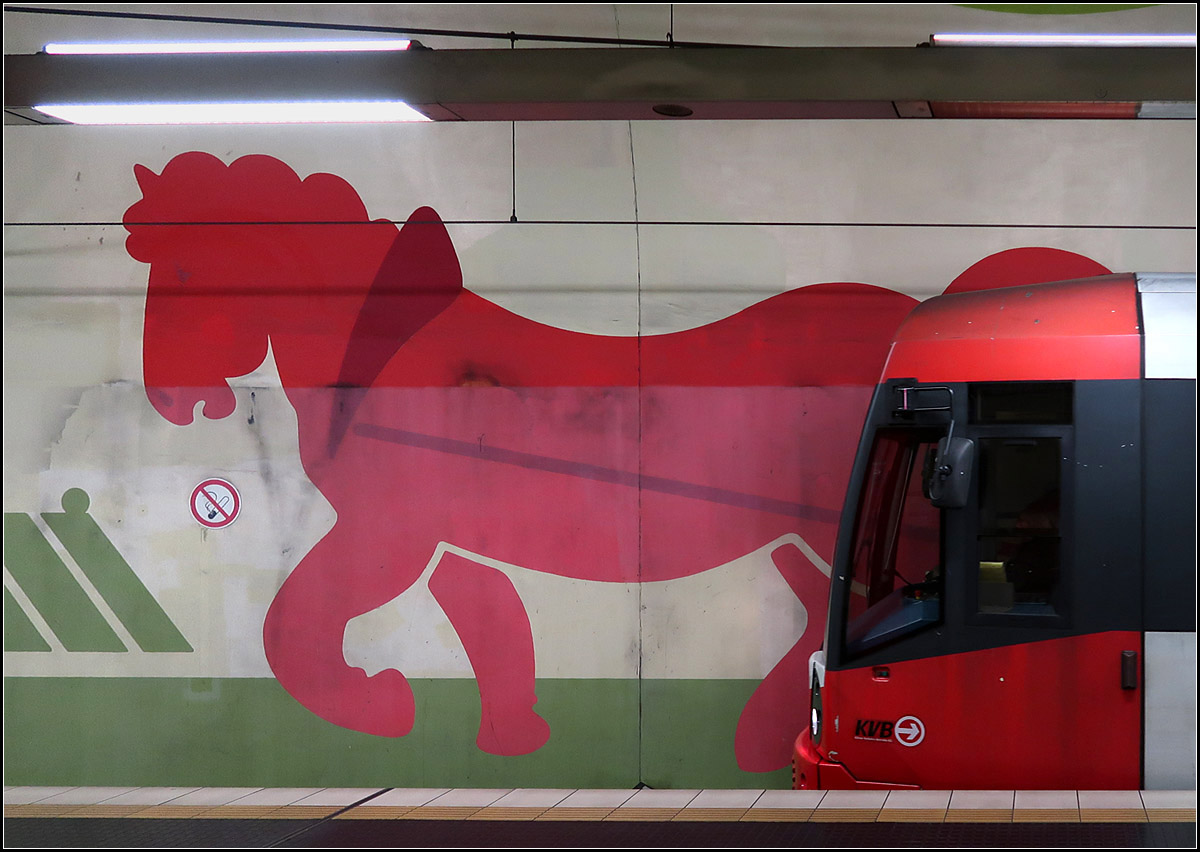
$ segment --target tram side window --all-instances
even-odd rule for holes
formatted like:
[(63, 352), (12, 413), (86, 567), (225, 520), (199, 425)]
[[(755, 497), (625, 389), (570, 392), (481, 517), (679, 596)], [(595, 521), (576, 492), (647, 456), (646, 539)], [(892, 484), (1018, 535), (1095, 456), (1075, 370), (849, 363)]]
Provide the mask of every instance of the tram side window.
[(885, 430), (878, 433), (869, 464), (855, 527), (852, 584), (848, 598), (846, 645), (849, 654), (858, 654), (939, 621), (941, 616), (941, 513), (922, 494), (922, 465), (927, 455), (936, 445), (936, 439), (906, 430)]
[(1037, 382), (1017, 383), (1004, 382), (1000, 383), (975, 383), (970, 386), (969, 395), (970, 423), (975, 424), (1071, 424), (1073, 417), (1073, 388), (1071, 382)]
[(1056, 615), (1055, 599), (1060, 583), (1061, 551), (1061, 439), (1057, 437), (1029, 438), (980, 438), (980, 489), (978, 539), (978, 612), (1020, 615)]

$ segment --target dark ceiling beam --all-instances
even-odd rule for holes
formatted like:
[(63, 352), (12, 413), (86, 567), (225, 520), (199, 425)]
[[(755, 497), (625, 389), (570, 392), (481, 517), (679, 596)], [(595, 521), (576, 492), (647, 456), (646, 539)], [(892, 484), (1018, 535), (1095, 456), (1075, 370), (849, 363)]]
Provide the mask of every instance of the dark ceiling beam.
[(16, 55), (4, 57), (4, 108), (21, 115), (37, 103), (158, 102), (372, 99), (401, 99), (437, 118), (480, 120), (540, 118), (654, 118), (653, 106), (673, 103), (693, 109), (695, 118), (868, 116), (881, 104), (894, 117), (893, 104), (927, 102), (1004, 103), (1050, 103), (1195, 102), (1195, 50), (1189, 48), (587, 48), (423, 50), (390, 53), (131, 56)]

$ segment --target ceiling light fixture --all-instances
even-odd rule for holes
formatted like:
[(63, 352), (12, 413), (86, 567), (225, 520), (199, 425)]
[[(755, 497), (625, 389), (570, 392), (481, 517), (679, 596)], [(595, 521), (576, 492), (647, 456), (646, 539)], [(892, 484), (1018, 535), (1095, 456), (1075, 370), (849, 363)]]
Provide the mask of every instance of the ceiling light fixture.
[(107, 104), (58, 104), (34, 105), (34, 109), (44, 114), (73, 124), (92, 125), (164, 125), (317, 123), (383, 123), (429, 121), (428, 117), (402, 101), (335, 101), (326, 102), (193, 103), (183, 104), (148, 103)]
[(47, 43), (43, 49), (45, 53), (59, 55), (138, 55), (161, 54), (220, 54), (265, 53), (402, 51), (408, 49), (411, 43), (408, 39), (385, 39), (363, 40), (212, 42), (160, 42), (124, 43)]
[(1196, 36), (1192, 34), (1039, 34), (1035, 33), (1015, 34), (960, 33), (956, 34), (935, 34), (930, 36), (930, 45), (935, 46), (999, 46), (1056, 47), (1196, 47)]
[(651, 110), (657, 114), (674, 118), (691, 116), (694, 112), (691, 108), (684, 105), (668, 103), (654, 105)]

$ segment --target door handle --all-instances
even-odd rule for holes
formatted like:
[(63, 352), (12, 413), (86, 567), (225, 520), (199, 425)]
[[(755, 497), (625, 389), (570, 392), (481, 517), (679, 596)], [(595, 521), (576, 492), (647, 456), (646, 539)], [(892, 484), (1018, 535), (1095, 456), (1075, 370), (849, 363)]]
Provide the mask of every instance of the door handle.
[(1132, 690), (1137, 688), (1137, 661), (1138, 655), (1136, 651), (1130, 651), (1126, 650), (1121, 652), (1121, 688), (1125, 690)]

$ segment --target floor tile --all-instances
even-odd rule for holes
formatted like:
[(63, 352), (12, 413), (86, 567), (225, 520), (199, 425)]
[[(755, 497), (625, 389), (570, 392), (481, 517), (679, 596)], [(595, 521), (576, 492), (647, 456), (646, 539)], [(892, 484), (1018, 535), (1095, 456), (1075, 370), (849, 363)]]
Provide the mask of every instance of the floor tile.
[(37, 786), (16, 786), (5, 788), (3, 799), (4, 805), (30, 804), (39, 802), (43, 800), (76, 789), (71, 786), (45, 787)]
[(1196, 822), (1196, 791), (1156, 791), (1140, 791), (1148, 821), (1153, 822)]
[(1140, 796), (1145, 807), (1165, 808), (1196, 807), (1197, 795), (1195, 790), (1174, 791), (1154, 790), (1142, 790)]
[(605, 807), (614, 808), (618, 807), (630, 799), (637, 791), (630, 789), (596, 789), (592, 790), (577, 790), (559, 803), (556, 807), (588, 807), (601, 808)]
[(490, 805), (506, 795), (512, 792), (511, 788), (499, 789), (470, 788), (466, 789), (452, 789), (425, 804), (427, 808), (446, 807), (460, 808), (467, 807), (482, 808)]
[(956, 790), (952, 792), (948, 809), (1002, 808), (1011, 810), (1014, 804), (1015, 796), (1015, 791), (977, 790)]
[(748, 809), (764, 794), (763, 790), (755, 789), (751, 790), (732, 789), (728, 790), (703, 790), (685, 806), (685, 809), (702, 808)]
[(790, 808), (813, 809), (818, 806), (827, 793), (826, 791), (795, 790), (767, 790), (752, 804), (752, 809), (759, 808)]
[(682, 809), (699, 794), (700, 790), (652, 789), (642, 789), (635, 792), (633, 796), (623, 803), (619, 808), (669, 808)]
[(358, 807), (364, 808), (383, 807), (416, 807), (427, 804), (451, 791), (449, 788), (397, 788), (382, 794)]
[(979, 790), (954, 790), (951, 795), (950, 801), (945, 817), (945, 822), (1012, 822), (1013, 807), (1015, 791)]
[(951, 791), (919, 790), (895, 790), (888, 793), (883, 807), (879, 812), (877, 820), (881, 822), (943, 822), (951, 796)]
[(201, 788), (185, 794), (174, 800), (171, 804), (181, 806), (214, 807), (229, 804), (264, 789), (260, 787), (211, 787), (209, 788)]
[(888, 790), (829, 790), (818, 805), (818, 810), (824, 809), (871, 808), (880, 809), (888, 798)]
[(139, 788), (133, 787), (76, 787), (38, 801), (38, 804), (49, 805), (87, 805), (100, 804), (108, 800)]
[(897, 808), (939, 808), (944, 809), (949, 806), (952, 791), (922, 790), (893, 790), (888, 793), (884, 805), (886, 809)]
[(329, 806), (346, 807), (379, 792), (381, 788), (327, 788), (297, 801), (293, 805), (298, 806)]
[(249, 794), (237, 800), (231, 804), (241, 807), (280, 807), (292, 804), (322, 791), (323, 788), (264, 788)]
[(809, 820), (816, 822), (875, 822), (887, 796), (889, 791), (863, 790), (832, 790), (827, 792), (819, 804), (810, 815)]
[(1146, 822), (1146, 813), (1138, 791), (1078, 791), (1080, 820), (1084, 822)]
[(540, 807), (547, 808), (552, 807), (560, 803), (573, 793), (575, 789), (515, 789), (494, 802), (489, 806), (494, 808), (511, 807)]
[(1078, 795), (1076, 791), (1064, 790), (1037, 790), (1035, 791), (1015, 791), (1014, 809), (1042, 808), (1049, 809), (1078, 808)]
[(106, 800), (102, 803), (106, 806), (129, 806), (138, 805), (149, 806), (165, 804), (173, 801), (200, 788), (192, 787), (141, 787)]
[(1077, 791), (1050, 790), (1038, 790), (1034, 791), (1016, 791), (1013, 812), (1013, 822), (1079, 822), (1079, 812)]

